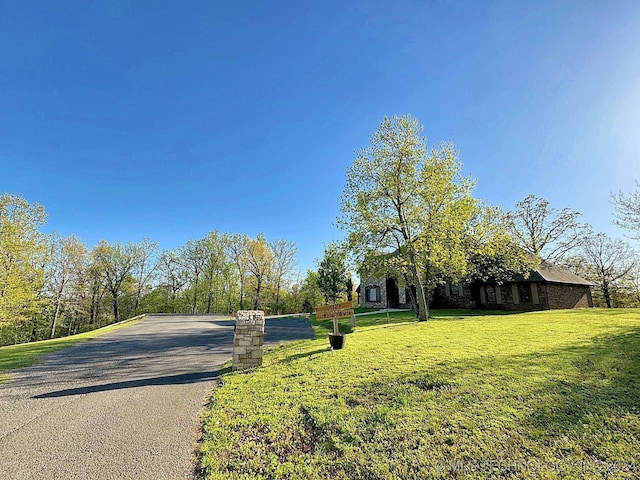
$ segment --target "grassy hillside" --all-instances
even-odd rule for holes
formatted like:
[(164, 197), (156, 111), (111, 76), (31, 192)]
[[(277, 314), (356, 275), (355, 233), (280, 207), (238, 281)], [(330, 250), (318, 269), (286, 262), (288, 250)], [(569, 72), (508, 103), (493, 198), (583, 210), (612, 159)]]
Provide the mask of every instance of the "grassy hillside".
[[(451, 478), (600, 478), (638, 478), (640, 474), (640, 310), (577, 310), (462, 318), (437, 318), (426, 323), (385, 324), (361, 328), (347, 337), (345, 350), (328, 352), (326, 337), (278, 347), (265, 356), (265, 367), (250, 373), (224, 375), (223, 386), (214, 392), (201, 448), (203, 471), (211, 478), (293, 478), (396, 479)], [(376, 323), (375, 316), (366, 321)]]

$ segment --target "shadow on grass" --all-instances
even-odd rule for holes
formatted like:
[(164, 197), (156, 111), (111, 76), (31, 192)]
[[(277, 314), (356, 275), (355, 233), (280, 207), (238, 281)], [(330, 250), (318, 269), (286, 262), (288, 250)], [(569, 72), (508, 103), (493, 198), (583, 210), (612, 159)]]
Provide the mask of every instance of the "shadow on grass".
[[(388, 313), (383, 309), (372, 315), (364, 315), (356, 316), (356, 329), (359, 327), (382, 326), (388, 324), (417, 322), (418, 319), (414, 311), (410, 310), (406, 311), (396, 311)], [(471, 317), (512, 315), (526, 313), (503, 310), (482, 310), (460, 309), (431, 309), (429, 312), (429, 320), (459, 320)], [(311, 318), (313, 327), (317, 335), (323, 334), (327, 334), (333, 331), (332, 320), (317, 321), (313, 315)], [(339, 331), (343, 333), (352, 333), (354, 330), (350, 323), (350, 318), (339, 319)]]
[(317, 349), (312, 351), (291, 355), (285, 358), (277, 363), (290, 363), (293, 361), (304, 358), (323, 353), (327, 352), (330, 348), (328, 343), (326, 348)]
[(225, 369), (218, 370), (192, 373), (157, 377), (125, 381), (67, 389), (42, 394), (32, 397), (36, 399), (64, 397), (93, 393), (133, 388), (149, 386), (176, 385), (199, 383), (218, 379)]
[[(539, 354), (529, 360), (533, 362), (548, 362), (566, 370), (564, 374), (549, 380), (535, 394), (539, 401), (528, 421), (532, 426), (542, 429), (549, 435), (565, 435), (584, 430), (584, 426), (595, 421), (602, 423), (601, 428), (606, 425), (615, 431), (620, 428), (629, 414), (637, 419), (640, 411), (640, 327), (626, 329), (614, 335), (596, 337), (591, 345), (570, 347), (545, 354)], [(591, 447), (587, 446), (586, 454), (590, 454)]]
[(497, 310), (483, 310), (461, 309), (431, 309), (429, 312), (429, 318), (462, 318), (484, 316), (512, 315), (526, 313), (521, 311)]
[[(467, 444), (479, 449), (476, 460), (505, 462), (514, 461), (510, 449), (493, 448), (490, 437), (481, 437), (477, 446), (465, 422), (477, 423), (478, 432), (486, 430), (508, 444), (512, 443), (516, 451), (530, 455), (533, 461), (551, 462), (568, 471), (568, 478), (584, 478), (579, 470), (581, 464), (602, 476), (586, 478), (609, 478), (606, 472), (599, 469), (617, 465), (624, 469), (640, 467), (640, 455), (637, 448), (640, 440), (640, 327), (620, 329), (614, 334), (595, 337), (591, 343), (532, 353), (500, 356), (490, 356), (447, 362), (445, 367), (398, 377), (393, 375), (369, 380), (356, 386), (344, 399), (347, 409), (361, 408), (360, 412), (348, 414), (360, 419), (357, 425), (359, 438), (374, 438), (379, 432), (379, 413), (404, 406), (415, 396), (418, 405), (435, 399), (429, 416), (443, 422), (424, 439), (438, 452), (445, 440), (460, 444), (461, 452)], [(328, 439), (335, 437), (345, 444), (351, 441), (350, 433), (325, 420), (325, 410), (302, 410), (304, 437), (309, 439), (312, 451)], [(418, 463), (408, 467), (416, 469), (404, 478), (450, 478), (445, 476), (429, 477), (427, 465)], [(362, 469), (374, 463), (373, 458), (362, 458)], [(505, 473), (498, 478), (526, 478), (518, 476), (511, 477)], [(415, 448), (409, 442), (399, 449)], [(449, 417), (457, 418), (459, 423), (447, 421)], [(458, 410), (463, 404), (468, 411)], [(345, 460), (345, 469), (351, 464)]]

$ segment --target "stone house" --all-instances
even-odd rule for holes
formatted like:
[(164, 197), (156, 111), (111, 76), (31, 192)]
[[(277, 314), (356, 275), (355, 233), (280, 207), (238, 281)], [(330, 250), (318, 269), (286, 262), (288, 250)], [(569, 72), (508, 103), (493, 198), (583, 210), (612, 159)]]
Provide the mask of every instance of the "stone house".
[(388, 277), (383, 279), (365, 278), (356, 289), (358, 296), (358, 305), (361, 307), (374, 308), (412, 308), (408, 290), (399, 287), (397, 282), (394, 278)]
[[(511, 281), (499, 283), (494, 281), (452, 284), (446, 284), (437, 288), (432, 299), (431, 306), (435, 308), (476, 308), (502, 310), (527, 311), (593, 307), (590, 288), (593, 284), (560, 267), (547, 262), (543, 263), (525, 279), (523, 275), (515, 275)], [(385, 279), (365, 279), (358, 288), (360, 307), (391, 308), (412, 308), (407, 290), (398, 287), (397, 282), (391, 278)]]

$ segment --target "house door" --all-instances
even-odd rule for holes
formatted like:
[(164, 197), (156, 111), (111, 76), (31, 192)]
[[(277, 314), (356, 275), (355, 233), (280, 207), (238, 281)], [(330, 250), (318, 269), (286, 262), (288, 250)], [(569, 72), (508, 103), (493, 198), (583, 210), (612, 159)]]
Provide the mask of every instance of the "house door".
[(399, 304), (399, 293), (397, 284), (395, 280), (391, 278), (386, 278), (386, 287), (388, 306), (390, 308), (398, 308)]
[(479, 283), (473, 283), (470, 285), (471, 301), (471, 308), (473, 309), (482, 308), (482, 305), (480, 293), (480, 289), (481, 287)]

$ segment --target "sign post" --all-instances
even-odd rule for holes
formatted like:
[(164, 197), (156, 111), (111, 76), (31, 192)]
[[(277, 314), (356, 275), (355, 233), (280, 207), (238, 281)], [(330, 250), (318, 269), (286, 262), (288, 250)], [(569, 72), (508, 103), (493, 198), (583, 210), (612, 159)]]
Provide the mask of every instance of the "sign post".
[(352, 316), (354, 313), (352, 303), (351, 301), (327, 305), (316, 308), (316, 320), (323, 320), (337, 318), (343, 318)]
[(316, 320), (322, 320), (333, 319), (333, 334), (329, 335), (332, 348), (337, 349), (341, 349), (344, 342), (344, 335), (339, 332), (338, 325), (338, 318), (352, 317), (352, 325), (355, 325), (355, 317), (352, 302), (342, 302), (342, 303), (326, 305), (321, 307), (316, 307)]

